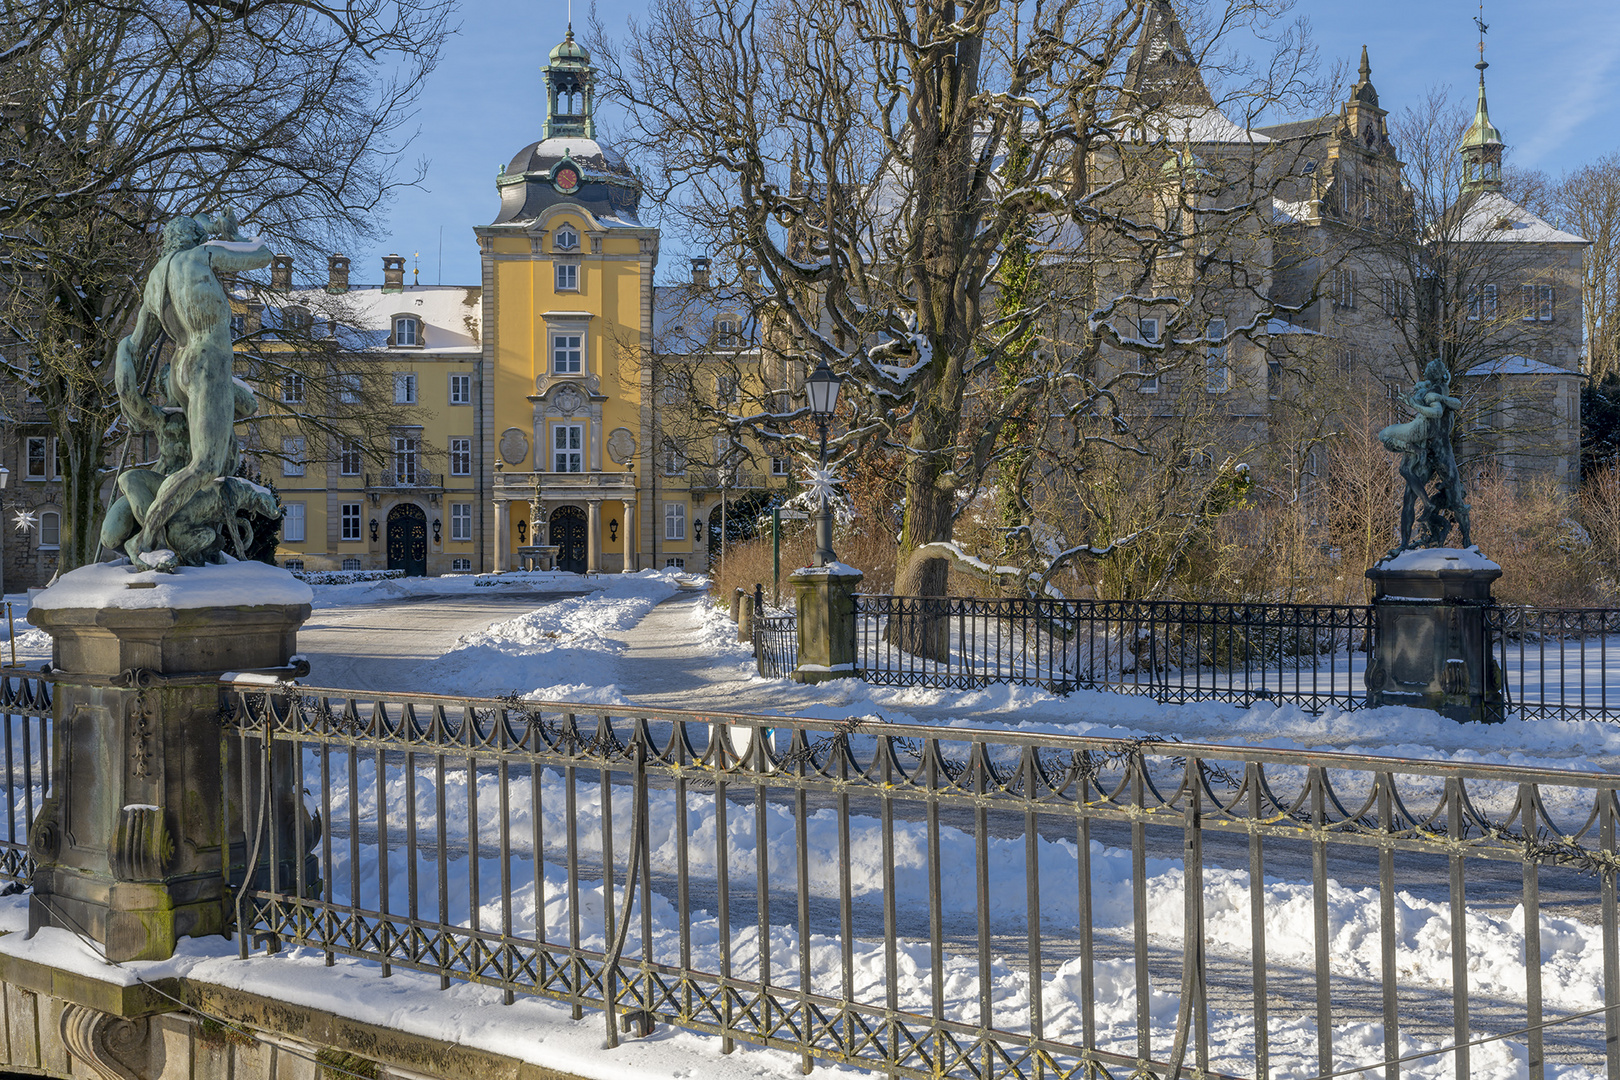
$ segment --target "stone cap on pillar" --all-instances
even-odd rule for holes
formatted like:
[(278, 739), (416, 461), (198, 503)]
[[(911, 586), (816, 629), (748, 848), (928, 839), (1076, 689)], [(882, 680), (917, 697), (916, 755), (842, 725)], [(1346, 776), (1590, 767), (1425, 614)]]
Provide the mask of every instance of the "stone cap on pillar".
[(1465, 549), (1443, 548), (1414, 549), (1384, 560), (1367, 570), (1365, 575), (1374, 585), (1374, 602), (1390, 600), (1490, 602), (1492, 583), (1502, 576), (1502, 568), (1473, 546)]
[(823, 566), (809, 566), (796, 569), (790, 575), (790, 579), (803, 579), (826, 578), (830, 580), (840, 580), (852, 578), (858, 580), (864, 577), (863, 572), (847, 564), (836, 562)]

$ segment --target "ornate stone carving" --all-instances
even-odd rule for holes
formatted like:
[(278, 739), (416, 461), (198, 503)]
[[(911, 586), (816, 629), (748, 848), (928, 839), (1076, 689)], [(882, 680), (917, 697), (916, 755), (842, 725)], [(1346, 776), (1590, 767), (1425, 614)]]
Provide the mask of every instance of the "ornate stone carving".
[(87, 1065), (94, 1074), (107, 1080), (148, 1080), (150, 1023), (148, 1018), (125, 1019), (71, 1002), (62, 1010), (59, 1026), (62, 1041), (73, 1058)]
[(1389, 553), (1389, 558), (1415, 548), (1445, 546), (1454, 524), (1460, 530), (1462, 548), (1472, 544), (1468, 504), (1456, 464), (1453, 447), (1453, 429), (1462, 401), (1450, 393), (1451, 372), (1444, 362), (1436, 358), (1425, 367), (1424, 376), (1404, 400), (1415, 416), (1408, 422), (1386, 426), (1377, 436), (1389, 451), (1403, 455), (1399, 470), (1406, 484), (1402, 505), (1400, 541)]
[(566, 384), (556, 390), (552, 396), (551, 403), (555, 411), (566, 416), (572, 416), (587, 406), (587, 399), (577, 386)]
[(29, 849), (36, 863), (42, 865), (54, 863), (60, 854), (62, 841), (61, 831), (58, 821), (59, 810), (57, 800), (53, 797), (45, 801), (29, 831)]
[(161, 808), (149, 805), (128, 805), (121, 810), (117, 836), (109, 854), (109, 862), (116, 878), (127, 881), (157, 881), (162, 879), (173, 862), (175, 851), (173, 839), (167, 828)]
[(636, 446), (636, 441), (630, 430), (624, 427), (617, 427), (610, 433), (607, 443), (608, 454), (615, 464), (623, 465), (634, 457)]
[(521, 464), (528, 457), (529, 447), (529, 441), (524, 432), (517, 428), (509, 428), (502, 434), (499, 444), (499, 451), (503, 460), (508, 464), (513, 465)]

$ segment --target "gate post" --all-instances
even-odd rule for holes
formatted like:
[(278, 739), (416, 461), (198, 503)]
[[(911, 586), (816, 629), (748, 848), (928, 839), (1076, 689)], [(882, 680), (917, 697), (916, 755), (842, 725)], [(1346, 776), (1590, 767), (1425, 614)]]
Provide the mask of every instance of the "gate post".
[[(287, 669), (296, 652), (296, 631), (309, 616), (312, 591), (281, 568), (245, 562), (222, 566), (184, 567), (174, 574), (134, 571), (126, 565), (97, 564), (77, 569), (37, 596), (27, 617), (53, 637), (52, 668), (56, 675), (49, 794), (29, 830), (29, 850), (36, 863), (30, 907), (30, 931), (49, 926), (74, 930), (101, 942), (110, 961), (171, 957), (179, 937), (223, 934), (230, 930), (230, 894), (245, 866), (242, 740), (227, 736), (220, 719), (220, 674), (227, 670), (280, 669), (294, 675), (308, 671)], [(303, 812), (292, 743), (283, 742), (267, 750), (274, 781), (269, 827), (278, 831), (282, 881), (304, 853), (292, 851), (294, 814)]]
[(855, 614), (855, 592), (863, 577), (861, 572), (840, 562), (825, 566), (800, 568), (789, 577), (795, 591), (797, 613), (798, 659), (792, 678), (799, 683), (816, 683), (854, 675), (857, 655), (857, 626)]
[(1374, 583), (1374, 649), (1365, 673), (1368, 706), (1399, 705), (1430, 709), (1459, 722), (1494, 722), (1503, 719), (1502, 679), (1485, 634), (1485, 610), (1492, 604), (1491, 585), (1503, 573), (1500, 567), (1474, 549), (1431, 548), (1408, 551), (1366, 570), (1366, 577)]

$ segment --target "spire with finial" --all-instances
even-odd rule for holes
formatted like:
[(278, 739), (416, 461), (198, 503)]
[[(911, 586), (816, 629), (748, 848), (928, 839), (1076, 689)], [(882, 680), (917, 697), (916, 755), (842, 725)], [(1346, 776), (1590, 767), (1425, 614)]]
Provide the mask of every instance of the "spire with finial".
[(1483, 21), (1483, 2), (1475, 20), (1479, 35), (1478, 49), (1479, 59), (1475, 66), (1480, 71), (1476, 115), (1459, 148), (1459, 154), (1463, 160), (1462, 186), (1464, 191), (1499, 191), (1502, 185), (1501, 168), (1504, 145), (1500, 133), (1491, 122), (1488, 114), (1485, 79), (1485, 72), (1489, 65), (1485, 58), (1485, 35), (1489, 26)]

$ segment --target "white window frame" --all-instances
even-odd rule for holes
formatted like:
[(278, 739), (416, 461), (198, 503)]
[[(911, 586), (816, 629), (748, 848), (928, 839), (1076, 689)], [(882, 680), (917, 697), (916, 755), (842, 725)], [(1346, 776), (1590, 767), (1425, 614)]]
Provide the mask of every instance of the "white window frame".
[(663, 476), (681, 476), (685, 474), (687, 465), (686, 458), (679, 446), (673, 439), (665, 438), (660, 454)]
[(452, 558), (451, 568), (452, 572), (470, 572), (472, 568), (471, 558)]
[(578, 251), (580, 244), (580, 234), (570, 223), (564, 223), (558, 227), (553, 243), (553, 251)]
[(360, 476), (363, 469), (363, 451), (359, 439), (339, 438), (337, 450), (338, 462), (338, 471), (340, 476)]
[(362, 399), (362, 377), (356, 373), (340, 373), (338, 377), (338, 401), (343, 404), (359, 404)]
[(1499, 314), (1497, 286), (1493, 283), (1488, 283), (1483, 286), (1483, 303), (1484, 307), (1483, 314), (1486, 320), (1495, 320)]
[(720, 317), (716, 321), (716, 342), (718, 348), (738, 348), (740, 344), (740, 328), (739, 320), (733, 314)]
[(685, 569), (685, 561), (683, 557), (670, 556), (666, 558), (665, 568)]
[(679, 502), (666, 502), (664, 506), (665, 540), (683, 541), (687, 540), (686, 515), (686, 504)]
[(472, 405), (472, 375), (467, 373), (451, 373), (449, 377), (449, 405)]
[(304, 404), (306, 399), (306, 390), (304, 377), (301, 373), (293, 372), (285, 372), (282, 377), (282, 386), (281, 401), (285, 404)]
[(282, 438), (282, 476), (287, 477), (301, 477), (307, 474), (306, 454), (307, 444), (304, 436), (287, 436)]
[(363, 504), (357, 502), (340, 504), (340, 541), (363, 541)]
[(1354, 268), (1341, 267), (1334, 272), (1333, 304), (1336, 309), (1345, 310), (1355, 310), (1357, 306), (1357, 290), (1356, 273)]
[[(61, 515), (59, 511), (47, 510), (39, 513), (38, 536), (38, 542), (37, 547), (41, 550), (59, 550), (61, 535)], [(47, 538), (54, 532), (55, 538), (54, 543)]]
[(784, 457), (773, 456), (771, 458), (771, 471), (773, 476), (786, 476), (790, 475), (791, 469), (791, 459)]
[(343, 559), (340, 565), (343, 571), (358, 571), (362, 569), (362, 561), (357, 557), (350, 556)]
[[(25, 481), (47, 481), (51, 478), (54, 455), (52, 451), (53, 436), (27, 436), (24, 440), (23, 469)], [(37, 473), (34, 469), (34, 450), (37, 444), (41, 452), (40, 468)]]
[(418, 392), (417, 375), (413, 372), (396, 372), (394, 376), (394, 404), (413, 405), (418, 403)]
[(584, 330), (560, 330), (554, 329), (549, 331), (551, 370), (554, 375), (581, 375), (585, 369), (585, 346), (587, 335)]
[(1553, 285), (1542, 285), (1538, 287), (1537, 306), (1537, 321), (1549, 322), (1553, 321), (1555, 316), (1555, 291)]
[(394, 343), (395, 347), (420, 348), (424, 343), (424, 336), (422, 332), (422, 322), (419, 317), (407, 314), (395, 316), (393, 320), (394, 336)]
[(392, 466), (395, 483), (401, 486), (415, 486), (420, 480), (420, 437), (415, 431), (402, 431), (393, 433), (391, 438), (392, 448)]
[(579, 278), (579, 264), (571, 262), (556, 262), (554, 266), (554, 291), (561, 292), (576, 292), (580, 291)]
[[(1228, 344), (1210, 344), (1206, 351), (1206, 392), (1213, 394), (1223, 394), (1229, 391), (1231, 383), (1228, 350)], [(1223, 317), (1208, 320), (1206, 328), (1206, 340), (1213, 342), (1225, 337), (1227, 330), (1227, 322)]]
[(449, 472), (451, 476), (472, 476), (472, 437), (451, 437), (449, 441), (449, 451), (450, 465)]
[(281, 540), (291, 543), (303, 543), (306, 539), (306, 504), (301, 501), (289, 501), (283, 503), (284, 514), (282, 521)]
[(736, 374), (723, 374), (716, 374), (715, 385), (715, 399), (717, 406), (735, 405), (740, 399), (740, 377)]
[[(548, 459), (551, 473), (581, 473), (585, 471), (585, 425), (580, 422), (566, 421), (551, 424)], [(569, 439), (570, 432), (577, 433), (577, 439)]]
[(450, 541), (455, 542), (470, 542), (472, 538), (472, 503), (452, 503), (450, 509)]

